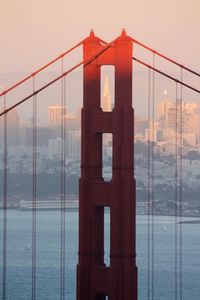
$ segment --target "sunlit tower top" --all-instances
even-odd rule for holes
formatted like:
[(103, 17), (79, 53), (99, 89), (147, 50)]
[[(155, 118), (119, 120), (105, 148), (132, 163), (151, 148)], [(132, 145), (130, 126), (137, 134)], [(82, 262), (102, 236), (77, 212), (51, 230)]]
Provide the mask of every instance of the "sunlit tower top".
[(107, 75), (105, 77), (103, 91), (102, 103), (102, 107), (103, 111), (111, 111), (112, 107), (111, 100), (110, 88), (109, 81), (109, 79)]

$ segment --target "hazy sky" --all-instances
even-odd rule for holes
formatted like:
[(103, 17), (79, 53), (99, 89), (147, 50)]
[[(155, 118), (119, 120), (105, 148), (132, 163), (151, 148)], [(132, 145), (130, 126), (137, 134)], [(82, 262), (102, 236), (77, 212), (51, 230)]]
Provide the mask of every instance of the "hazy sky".
[[(128, 34), (155, 49), (197, 70), (200, 70), (200, 0), (131, 0), (103, 0), (99, 1), (91, 0), (0, 0), (0, 36), (1, 40), (0, 65), (0, 86), (8, 87), (8, 86), (25, 75), (19, 74), (12, 75), (14, 73), (25, 72), (32, 72), (79, 41), (86, 37), (92, 28), (94, 29), (96, 34), (105, 40), (110, 41), (120, 34), (122, 28), (126, 28)], [(144, 89), (144, 82), (139, 80), (135, 80), (135, 105), (139, 114), (144, 114), (144, 107), (146, 107), (147, 93)], [(174, 97), (174, 85), (167, 87), (166, 84), (159, 79), (158, 83), (160, 87), (157, 96), (157, 100), (162, 99), (163, 91), (166, 87), (168, 89), (170, 97)], [(73, 104), (80, 98), (81, 89), (77, 89), (77, 85), (81, 84), (81, 80), (74, 83), (75, 91)], [(44, 100), (44, 95), (42, 95), (43, 110), (47, 118), (48, 104)], [(47, 95), (52, 101), (58, 101), (58, 95), (55, 91), (51, 96)], [(198, 100), (196, 94), (194, 99), (192, 94), (188, 94), (188, 101)], [(82, 104), (76, 104), (73, 109), (77, 106)], [(7, 73), (6, 79), (4, 73)]]
[(200, 1), (198, 0), (125, 0), (103, 0), (99, 1), (91, 0), (0, 0), (0, 35), (1, 41), (0, 72), (32, 71), (37, 67), (43, 64), (53, 57), (66, 49), (86, 36), (89, 32), (91, 28), (95, 29), (96, 34), (108, 41), (119, 35), (121, 28), (125, 27), (130, 35), (169, 55), (182, 62), (186, 61), (188, 65), (200, 70)]

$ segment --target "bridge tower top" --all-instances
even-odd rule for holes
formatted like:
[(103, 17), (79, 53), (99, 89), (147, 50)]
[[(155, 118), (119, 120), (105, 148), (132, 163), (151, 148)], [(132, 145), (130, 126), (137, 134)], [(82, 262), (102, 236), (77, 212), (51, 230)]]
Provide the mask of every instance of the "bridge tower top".
[[(132, 39), (126, 35), (125, 29), (122, 34), (110, 44), (95, 36), (93, 30), (83, 43), (83, 52), (84, 60), (102, 50), (101, 55), (97, 55), (91, 63), (84, 65), (84, 97), (82, 113), (82, 135), (80, 193), (79, 228), (79, 254), (77, 294), (77, 300), (105, 300), (107, 295), (109, 300), (137, 300), (137, 269), (135, 263), (135, 183), (133, 175), (133, 156), (134, 120), (132, 104)], [(115, 77), (115, 101), (113, 110), (109, 112), (104, 112), (101, 106), (101, 69), (102, 65), (113, 65)], [(102, 172), (102, 137), (103, 133), (111, 133), (113, 137), (112, 174), (112, 179), (108, 182), (104, 180)], [(106, 266), (104, 260), (104, 207), (110, 207), (110, 266)]]

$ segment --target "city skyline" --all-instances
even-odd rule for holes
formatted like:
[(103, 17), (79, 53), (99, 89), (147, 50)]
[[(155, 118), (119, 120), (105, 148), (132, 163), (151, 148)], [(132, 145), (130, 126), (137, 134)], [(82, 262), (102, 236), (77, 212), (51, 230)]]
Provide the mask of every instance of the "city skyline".
[[(168, 97), (166, 89), (163, 91), (163, 98), (157, 104), (155, 108), (155, 122), (153, 123), (152, 119), (145, 118), (135, 115), (134, 123), (135, 129), (135, 142), (148, 143), (149, 140), (155, 142), (157, 146), (157, 151), (164, 154), (164, 151), (169, 154), (174, 154), (175, 150), (176, 138), (180, 144), (180, 129), (182, 133), (183, 144), (187, 152), (193, 149), (199, 151), (200, 145), (200, 105), (194, 102), (182, 102), (182, 111), (180, 114), (180, 99), (176, 102)], [(80, 143), (81, 117), (80, 110), (75, 114), (70, 113), (67, 107), (62, 108), (60, 104), (48, 106), (47, 113), (49, 117), (46, 123), (37, 122), (37, 147), (47, 147), (51, 158), (55, 155), (60, 155), (61, 143), (61, 123), (62, 115), (66, 120), (66, 144), (69, 138), (69, 146), (67, 146), (67, 153), (71, 152), (70, 156), (80, 156)], [(8, 146), (11, 147), (21, 146), (30, 147), (32, 146), (32, 120), (28, 123), (21, 122), (16, 108), (12, 113), (9, 113), (8, 138)], [(108, 76), (106, 75), (104, 80), (104, 84), (102, 88), (102, 109), (105, 111), (110, 111), (112, 100)], [(107, 147), (110, 147), (111, 141), (109, 135), (105, 140)], [(26, 149), (22, 148), (19, 153), (27, 153)], [(182, 119), (182, 127), (180, 127), (180, 115)], [(74, 155), (72, 150), (75, 146)], [(42, 154), (45, 150), (41, 148)], [(14, 154), (15, 149), (10, 152)]]

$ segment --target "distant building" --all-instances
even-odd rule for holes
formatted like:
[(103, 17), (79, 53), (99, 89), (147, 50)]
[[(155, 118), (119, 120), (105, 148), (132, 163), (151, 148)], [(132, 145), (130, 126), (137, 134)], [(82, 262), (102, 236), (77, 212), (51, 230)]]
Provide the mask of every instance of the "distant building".
[(145, 129), (145, 140), (146, 142), (150, 141), (153, 142), (157, 142), (158, 140), (158, 126), (159, 128), (158, 122), (156, 122), (150, 121), (149, 125), (147, 129)]
[[(80, 158), (81, 148), (81, 131), (75, 131), (69, 130), (66, 132), (65, 145), (65, 153), (66, 157), (71, 158), (75, 158), (79, 159)], [(49, 158), (52, 159), (57, 158), (55, 157), (60, 157), (61, 153), (62, 145), (62, 141), (61, 137), (57, 137), (57, 138), (49, 140)]]
[(105, 77), (103, 90), (102, 103), (102, 107), (103, 111), (111, 111), (112, 109), (112, 104), (111, 99), (110, 88), (108, 76), (106, 75)]
[[(64, 118), (66, 131), (70, 130), (75, 131), (79, 131), (81, 127), (81, 112), (80, 110), (76, 113), (78, 114), (65, 114)], [(59, 122), (57, 122), (50, 124), (49, 123), (49, 127), (51, 127), (52, 133), (52, 139), (57, 139), (55, 138), (61, 137), (61, 122), (57, 121)]]
[(79, 112), (76, 114), (67, 114), (65, 117), (65, 121), (66, 129), (69, 130), (75, 131), (79, 131), (81, 127), (81, 111), (77, 111)]
[(134, 137), (134, 142), (144, 142), (144, 136), (142, 134), (138, 133), (136, 133)]
[[(175, 141), (176, 135), (177, 130), (177, 138), (181, 137), (180, 136), (180, 130), (182, 131), (184, 143), (193, 146), (197, 145), (200, 140), (200, 122), (199, 105), (196, 103), (180, 101), (174, 102), (170, 100), (166, 96), (166, 91), (164, 100), (159, 102), (157, 105), (157, 119), (159, 126), (158, 128), (163, 131), (162, 136), (164, 141)], [(182, 120), (182, 125), (181, 123)]]
[(62, 141), (61, 138), (57, 137), (59, 138), (49, 140), (49, 146), (48, 144), (49, 153), (49, 157), (50, 159), (54, 159), (56, 157), (60, 156), (61, 154)]
[(54, 106), (49, 106), (49, 112), (48, 110), (49, 120), (49, 125), (58, 126), (61, 124), (62, 117), (66, 115), (67, 113), (67, 108), (60, 105), (52, 105)]
[(81, 131), (72, 131), (71, 130), (67, 131), (66, 147), (67, 151), (67, 157), (72, 158), (80, 158), (81, 148)]
[(168, 92), (164, 91), (164, 99), (162, 101), (158, 102), (157, 107), (157, 121), (159, 122), (160, 128), (165, 129), (163, 128), (172, 127), (168, 125), (171, 123), (170, 117), (171, 119), (170, 113), (170, 111), (171, 109), (173, 113), (174, 111), (174, 102), (168, 99), (167, 97), (167, 93)]
[(137, 117), (135, 117), (134, 120), (134, 128), (135, 134), (139, 134), (143, 136), (144, 138), (145, 134), (145, 131), (148, 127), (148, 120)]
[[(101, 99), (101, 106), (103, 111), (106, 112), (112, 111), (112, 104), (110, 88), (109, 80), (108, 75), (105, 75), (103, 90), (103, 93)], [(103, 143), (104, 147), (112, 146), (112, 135), (107, 133), (104, 133), (103, 136)]]

